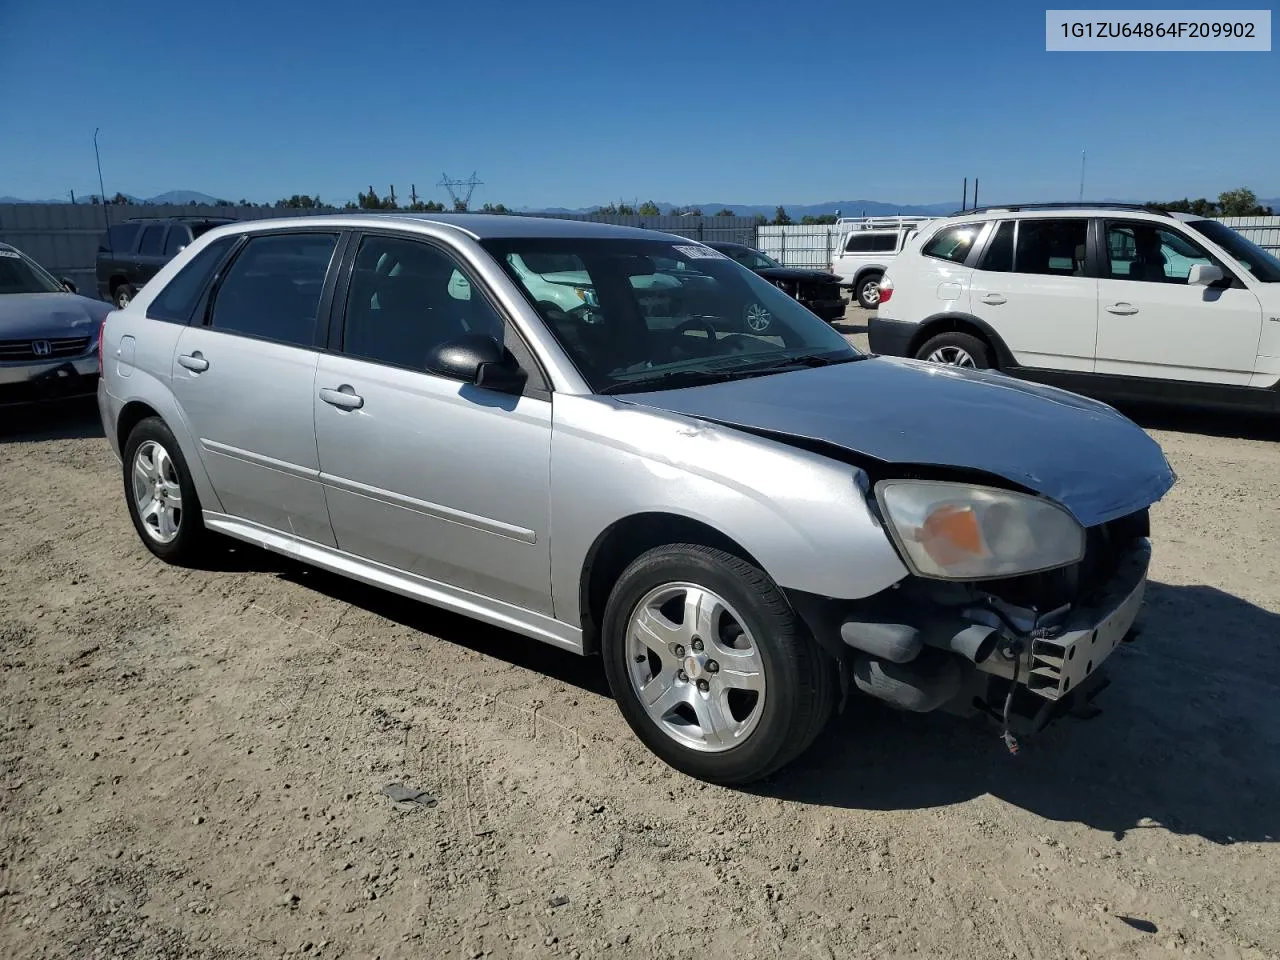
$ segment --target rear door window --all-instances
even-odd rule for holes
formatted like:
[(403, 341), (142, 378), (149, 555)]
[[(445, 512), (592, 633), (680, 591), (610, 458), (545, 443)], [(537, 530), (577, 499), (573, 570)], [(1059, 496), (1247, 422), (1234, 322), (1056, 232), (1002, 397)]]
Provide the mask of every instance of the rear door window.
[(131, 253), (142, 225), (135, 223), (113, 225), (100, 239), (99, 248), (99, 253)]
[(1015, 225), (1015, 221), (1002, 221), (987, 246), (978, 265), (979, 270), (990, 272), (1013, 272)]
[(177, 224), (170, 227), (165, 243), (164, 254), (171, 257), (177, 253), (184, 247), (190, 244), (192, 238), (190, 231), (185, 225)]
[(139, 255), (148, 256), (162, 256), (164, 238), (166, 227), (161, 224), (147, 226), (143, 232), (138, 251)]
[(1070, 277), (1075, 276), (1086, 276), (1086, 249), (1088, 229), (1088, 220), (1084, 218), (1054, 218), (1042, 220), (1026, 219), (1019, 221), (1014, 253), (1013, 273)]
[(317, 343), (317, 317), (325, 280), (338, 238), (338, 233), (272, 234), (257, 236), (249, 240), (228, 268), (216, 291), (210, 325), (216, 330), (298, 346), (311, 347)]

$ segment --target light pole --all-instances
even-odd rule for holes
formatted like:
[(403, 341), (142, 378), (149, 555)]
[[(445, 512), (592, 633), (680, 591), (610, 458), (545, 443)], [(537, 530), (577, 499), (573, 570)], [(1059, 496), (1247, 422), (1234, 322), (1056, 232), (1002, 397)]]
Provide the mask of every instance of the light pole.
[(103, 181), (98, 144), (98, 138), (99, 128), (95, 128), (93, 139), (95, 153), (95, 157), (100, 186), (100, 202), (103, 208), (104, 224), (106, 229), (109, 248), (113, 254), (114, 252), (113, 244), (110, 235), (110, 223), (108, 214), (106, 208), (107, 203)]

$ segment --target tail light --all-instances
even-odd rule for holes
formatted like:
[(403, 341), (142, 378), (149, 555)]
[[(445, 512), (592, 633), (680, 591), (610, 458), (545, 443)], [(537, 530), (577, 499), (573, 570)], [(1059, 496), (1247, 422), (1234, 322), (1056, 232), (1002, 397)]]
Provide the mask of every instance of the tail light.
[(98, 364), (98, 373), (100, 377), (104, 374), (104, 352), (105, 348), (104, 341), (105, 328), (107, 321), (107, 317), (104, 317), (100, 325), (98, 333), (98, 350), (97, 354)]
[(882, 305), (890, 300), (892, 296), (894, 288), (891, 278), (887, 276), (883, 276), (880, 281), (878, 286), (879, 296), (878, 304)]

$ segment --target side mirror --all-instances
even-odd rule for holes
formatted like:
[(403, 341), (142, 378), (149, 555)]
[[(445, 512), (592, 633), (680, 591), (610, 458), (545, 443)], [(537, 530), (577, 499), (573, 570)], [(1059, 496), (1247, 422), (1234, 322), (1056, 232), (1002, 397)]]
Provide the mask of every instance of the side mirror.
[(59, 280), (66, 291), (74, 294), (78, 292), (78, 289), (75, 283), (67, 277), (63, 277)]
[(1189, 271), (1187, 283), (1193, 285), (1210, 286), (1219, 282), (1224, 279), (1225, 274), (1219, 266), (1212, 264), (1194, 264)]
[(527, 381), (527, 373), (520, 368), (513, 354), (495, 338), (484, 334), (471, 333), (442, 343), (429, 352), (426, 362), (427, 369), (435, 373), (498, 392), (517, 393)]

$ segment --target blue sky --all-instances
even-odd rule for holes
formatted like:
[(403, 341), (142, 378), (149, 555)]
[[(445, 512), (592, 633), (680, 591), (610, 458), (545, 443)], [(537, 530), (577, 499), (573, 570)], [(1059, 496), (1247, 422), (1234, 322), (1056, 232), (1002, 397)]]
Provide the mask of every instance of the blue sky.
[(266, 202), (299, 191), (342, 202), (371, 184), (442, 199), (441, 173), (482, 178), (474, 202), (576, 207), (626, 197), (670, 202), (809, 203), (848, 198), (910, 203), (958, 199), (962, 177), (980, 176), (983, 200), (1075, 198), (1081, 149), (1088, 149), (1087, 195), (1143, 199), (1207, 195), (1245, 184), (1264, 197), (1280, 196), (1280, 53), (1097, 54), (1044, 52), (1044, 4), (971, 2), (930, 4), (755, 0), (467, 2), (227, 0), (216, 4), (120, 0), (105, 6), (85, 0), (0, 0), (0, 59), (9, 90), (0, 100), (0, 193), (32, 199), (97, 192), (91, 135), (97, 126), (107, 191), (147, 196), (177, 188)]

